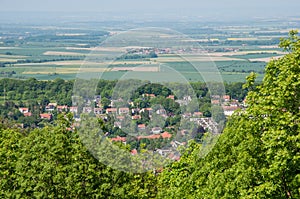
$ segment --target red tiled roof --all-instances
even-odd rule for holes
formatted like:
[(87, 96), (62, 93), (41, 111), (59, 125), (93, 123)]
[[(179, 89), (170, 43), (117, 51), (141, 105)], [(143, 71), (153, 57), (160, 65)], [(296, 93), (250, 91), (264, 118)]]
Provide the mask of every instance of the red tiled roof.
[(174, 95), (170, 95), (166, 98), (173, 99), (174, 101)]
[(109, 112), (117, 112), (117, 108), (107, 108), (106, 110), (107, 114)]
[(62, 106), (57, 106), (57, 109), (67, 109), (69, 107), (65, 105)]
[(136, 155), (138, 153), (136, 149), (132, 149), (134, 150), (131, 150), (131, 154), (134, 155)]
[(22, 112), (28, 112), (29, 109), (27, 108), (20, 108), (18, 109)]
[(132, 119), (137, 120), (137, 119), (141, 119), (141, 116), (139, 115), (136, 115), (132, 116)]
[(166, 132), (165, 132), (161, 134), (162, 138), (165, 138), (163, 139), (167, 138), (171, 138), (172, 136), (170, 133)]
[(154, 134), (147, 136), (138, 136), (137, 138), (138, 140), (143, 139), (159, 139), (161, 136), (163, 139), (170, 138), (173, 136), (167, 132), (165, 132), (161, 134)]
[(144, 124), (140, 124), (139, 123), (138, 128), (146, 128), (146, 125)]
[(32, 116), (32, 113), (30, 112), (28, 112), (23, 114), (25, 115), (23, 116), (27, 117)]
[(149, 135), (148, 138), (151, 139), (156, 139), (160, 138), (160, 135), (158, 134), (152, 134), (154, 135)]
[(40, 117), (43, 119), (49, 119), (49, 121), (52, 117), (52, 115), (47, 113), (43, 113), (45, 114), (40, 114)]
[(204, 114), (201, 112), (194, 112), (194, 115), (197, 116), (202, 116)]
[(230, 96), (228, 95), (224, 95), (223, 98), (225, 100), (230, 100)]
[(111, 141), (119, 141), (126, 142), (126, 137), (121, 137), (117, 136), (116, 138), (111, 138)]
[(160, 135), (158, 134), (152, 134), (154, 135), (144, 136), (140, 136), (136, 137), (139, 139), (137, 140), (144, 139), (156, 139), (160, 138)]

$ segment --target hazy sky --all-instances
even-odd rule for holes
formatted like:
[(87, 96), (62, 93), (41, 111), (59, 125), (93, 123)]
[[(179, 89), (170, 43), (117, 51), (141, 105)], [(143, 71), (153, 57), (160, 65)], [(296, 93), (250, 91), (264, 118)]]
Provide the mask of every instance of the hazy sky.
[(258, 17), (280, 17), (300, 15), (300, 0), (218, 0), (140, 0), (109, 0), (105, 1), (101, 0), (0, 0), (0, 12), (7, 11), (38, 11), (79, 12), (94, 12), (103, 13), (112, 12), (121, 15), (127, 13), (139, 15), (144, 18), (153, 14), (158, 14), (163, 17), (167, 15), (177, 15), (191, 17), (191, 16), (206, 17), (225, 17), (232, 18), (247, 17), (251, 18)]

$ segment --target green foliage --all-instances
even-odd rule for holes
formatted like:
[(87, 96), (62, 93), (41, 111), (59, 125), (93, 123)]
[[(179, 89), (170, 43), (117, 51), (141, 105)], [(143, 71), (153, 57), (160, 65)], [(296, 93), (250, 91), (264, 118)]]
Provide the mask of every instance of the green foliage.
[(72, 123), (71, 114), (66, 117), (59, 116), (56, 126), (48, 126), (42, 129), (37, 129), (29, 133), (29, 135), (23, 135), (16, 130), (0, 129), (0, 156), (1, 160), (0, 171), (0, 197), (3, 198), (153, 198), (155, 191), (155, 180), (152, 173), (136, 174), (126, 173), (112, 169), (101, 163), (90, 154), (82, 143), (76, 131), (73, 132), (66, 129)]
[[(244, 88), (249, 91), (247, 98), (248, 108), (235, 114), (230, 118), (224, 131), (219, 137), (214, 135), (204, 134), (201, 145), (194, 142), (189, 142), (188, 147), (179, 161), (173, 163), (164, 168), (162, 172), (156, 176), (151, 172), (140, 174), (127, 173), (113, 169), (101, 163), (92, 155), (86, 148), (98, 143), (103, 138), (94, 127), (98, 123), (104, 132), (106, 127), (102, 120), (96, 121), (87, 120), (84, 127), (86, 134), (80, 135), (77, 130), (71, 131), (67, 130), (73, 122), (71, 114), (65, 117), (59, 116), (55, 126), (48, 126), (31, 131), (28, 135), (11, 128), (6, 128), (7, 121), (3, 121), (0, 130), (0, 198), (7, 198), (267, 198), (300, 198), (300, 125), (300, 40), (296, 32), (292, 31), (289, 38), (282, 40), (280, 45), (291, 53), (278, 60), (273, 60), (267, 65), (265, 78), (260, 86), (255, 85), (255, 74), (250, 75)], [(131, 147), (119, 144), (112, 145), (104, 138), (106, 142), (101, 147), (94, 150), (95, 154), (105, 153), (121, 167), (127, 160), (116, 147), (129, 151)], [(53, 91), (58, 83), (63, 84), (62, 80), (55, 80), (52, 85)], [(88, 143), (82, 144), (82, 136), (89, 136)], [(171, 101), (165, 101), (167, 107), (173, 108)], [(206, 96), (206, 91), (202, 90), (197, 96)], [(36, 81), (32, 79), (25, 83), (32, 84)], [(12, 81), (8, 86), (15, 88)], [(167, 121), (172, 124), (177, 121)]]
[[(251, 89), (247, 97), (248, 108), (231, 117), (228, 122), (223, 134), (220, 137), (217, 143), (209, 154), (204, 158), (195, 156), (191, 160), (181, 159), (179, 163), (173, 165), (179, 165), (179, 168), (172, 168), (168, 171), (164, 171), (160, 178), (161, 186), (169, 182), (169, 191), (160, 189), (158, 193), (158, 197), (165, 198), (169, 196), (175, 198), (300, 198), (300, 157), (299, 153), (300, 147), (300, 130), (299, 126), (300, 120), (300, 114), (299, 110), (300, 104), (300, 52), (299, 39), (293, 30), (290, 34), (290, 38), (282, 41), (281, 46), (291, 50), (291, 53), (280, 59), (270, 62), (266, 69), (266, 75), (261, 85), (253, 89), (255, 77), (253, 73), (247, 80), (246, 88)], [(194, 154), (201, 153), (197, 148)]]

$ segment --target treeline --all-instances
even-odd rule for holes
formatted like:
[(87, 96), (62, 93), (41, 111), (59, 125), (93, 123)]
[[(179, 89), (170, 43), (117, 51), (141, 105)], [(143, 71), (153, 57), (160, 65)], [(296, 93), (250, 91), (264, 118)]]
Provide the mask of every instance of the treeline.
[[(11, 119), (24, 124), (25, 127), (36, 126), (40, 121), (39, 114), (44, 112), (46, 106), (51, 102), (55, 102), (59, 105), (63, 105), (72, 106), (72, 100), (74, 80), (67, 81), (59, 78), (52, 81), (39, 81), (34, 78), (31, 78), (27, 80), (21, 80), (4, 78), (0, 80), (0, 95), (2, 100), (2, 104), (0, 108), (0, 115), (2, 118)], [(167, 112), (174, 115), (179, 114), (179, 110), (185, 110), (184, 107), (179, 108), (179, 104), (170, 99), (167, 99), (168, 96), (173, 94), (174, 92), (179, 94), (181, 96), (174, 96), (176, 100), (179, 97), (183, 98), (186, 93), (194, 93), (198, 99), (198, 103), (194, 102), (195, 106), (188, 106), (186, 111), (202, 111), (204, 116), (209, 117), (211, 116), (211, 100), (208, 88), (205, 83), (197, 82), (192, 82), (191, 84), (190, 91), (187, 91), (186, 85), (171, 82), (169, 86), (163, 86), (159, 84), (152, 84), (149, 82), (145, 82), (138, 80), (126, 80), (121, 83), (124, 87), (129, 88), (133, 85), (141, 85), (133, 92), (129, 98), (134, 103), (136, 108), (148, 108), (152, 104), (159, 104), (163, 106)], [(94, 96), (100, 95), (102, 104), (104, 109), (109, 108), (113, 94), (118, 81), (96, 80), (96, 91), (90, 99), (94, 99)], [(245, 97), (247, 93), (247, 89), (242, 88), (243, 83), (233, 83), (229, 84), (225, 84), (226, 92), (232, 98), (242, 101)], [(33, 116), (26, 117), (17, 109), (20, 107), (28, 107)], [(172, 124), (178, 123), (181, 119), (177, 117), (167, 119), (167, 123)], [(82, 88), (89, 88), (90, 81), (83, 81)], [(154, 94), (156, 97), (152, 99), (143, 97), (143, 94)], [(123, 95), (120, 90), (120, 95), (124, 96), (128, 94), (126, 89), (122, 89)], [(54, 119), (56, 118), (57, 112), (53, 112)], [(173, 88), (173, 91), (167, 88)]]
[(65, 57), (59, 58), (61, 57), (53, 58), (48, 58), (44, 57), (39, 59), (21, 59), (16, 61), (10, 62), (0, 62), (0, 67), (4, 67), (14, 64), (32, 63), (43, 63), (47, 62), (62, 61), (78, 60), (82, 60), (86, 57), (82, 56), (80, 57)]
[[(55, 101), (59, 104), (71, 106), (72, 102), (71, 100), (74, 82), (74, 80), (65, 80), (58, 78), (52, 81), (40, 81), (34, 78), (31, 78), (27, 80), (21, 80), (4, 78), (0, 80), (0, 96), (6, 100), (23, 101), (32, 100), (36, 100), (40, 102), (45, 101)], [(169, 87), (177, 89), (172, 91), (166, 87), (159, 84), (146, 83), (147, 84), (138, 88), (132, 95), (131, 99), (133, 100), (139, 97), (139, 95), (146, 93), (149, 94), (153, 94), (156, 96), (161, 96), (166, 97), (174, 93), (180, 93), (183, 89), (183, 95), (186, 91), (185, 85), (178, 83), (169, 83), (173, 85), (169, 86)], [(97, 84), (96, 91), (93, 95), (101, 95), (102, 98), (111, 98), (115, 87), (118, 81), (100, 80), (94, 80), (98, 82)], [(226, 94), (230, 95), (232, 99), (233, 98), (242, 101), (245, 97), (247, 93), (247, 89), (242, 88), (243, 83), (225, 83)], [(195, 93), (198, 98), (205, 97), (205, 96), (210, 97), (206, 84), (201, 82), (192, 82), (191, 87)], [(139, 80), (125, 80), (124, 84), (129, 83), (129, 86), (132, 81), (134, 81), (138, 84), (143, 85), (145, 84), (145, 82)], [(88, 84), (91, 82), (87, 81), (85, 82)]]
[(121, 56), (116, 59), (118, 60), (124, 60), (139, 59), (153, 58), (157, 58), (158, 57), (156, 53), (155, 52), (151, 52), (148, 54), (133, 54), (135, 53), (130, 54), (126, 54)]

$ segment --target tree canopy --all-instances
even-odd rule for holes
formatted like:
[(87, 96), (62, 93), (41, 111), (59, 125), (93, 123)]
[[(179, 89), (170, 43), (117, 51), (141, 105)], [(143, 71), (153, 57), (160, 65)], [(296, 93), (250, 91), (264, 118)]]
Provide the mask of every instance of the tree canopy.
[(89, 153), (80, 139), (76, 130), (70, 132), (69, 128), (72, 123), (72, 115), (59, 116), (57, 122), (42, 128), (38, 128), (30, 132), (22, 131), (8, 126), (7, 122), (3, 121), (0, 125), (0, 198), (300, 198), (300, 55), (300, 39), (297, 32), (291, 31), (288, 38), (281, 41), (280, 46), (290, 53), (281, 58), (270, 62), (266, 68), (266, 73), (261, 85), (255, 86), (255, 74), (250, 74), (244, 87), (249, 91), (246, 100), (248, 108), (238, 111), (229, 119), (223, 132), (219, 137), (216, 144), (211, 146), (210, 152), (205, 156), (201, 144), (194, 142), (189, 142), (189, 146), (180, 160), (173, 163), (162, 169), (160, 174), (149, 172), (138, 174), (127, 173), (113, 169), (101, 163)]
[(248, 108), (233, 115), (228, 122), (223, 134), (220, 137), (217, 143), (210, 153), (204, 158), (201, 157), (196, 147), (190, 156), (193, 158), (183, 158), (180, 162), (170, 166), (160, 177), (160, 187), (163, 187), (168, 182), (170, 187), (166, 190), (160, 189), (158, 194), (162, 199), (169, 196), (184, 198), (300, 198), (300, 141), (300, 130), (299, 126), (300, 118), (300, 40), (295, 31), (291, 31), (288, 39), (282, 40), (280, 46), (291, 52), (289, 54), (280, 59), (271, 61), (266, 68), (266, 74), (261, 85), (255, 88), (253, 86), (255, 75), (249, 76), (246, 86), (250, 91), (246, 99), (247, 100)]

